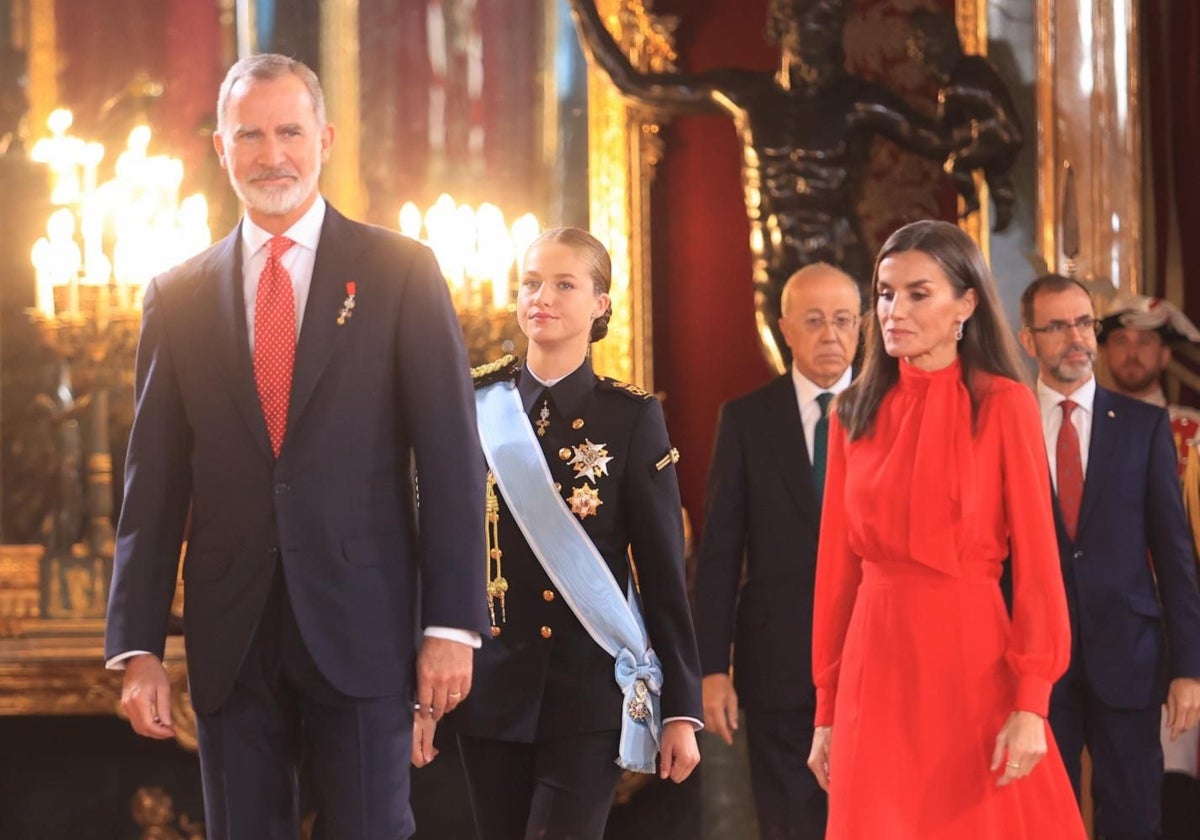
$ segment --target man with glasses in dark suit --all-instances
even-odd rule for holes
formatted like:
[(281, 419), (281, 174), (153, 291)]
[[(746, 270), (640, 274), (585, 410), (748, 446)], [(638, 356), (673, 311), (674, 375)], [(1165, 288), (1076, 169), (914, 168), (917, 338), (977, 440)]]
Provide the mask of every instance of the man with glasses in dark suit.
[(825, 831), (826, 798), (806, 764), (812, 742), (815, 696), (811, 673), (812, 604), (830, 401), (851, 382), (851, 364), (858, 349), (861, 297), (853, 278), (828, 264), (816, 263), (794, 273), (784, 287), (779, 328), (793, 355), (791, 370), (763, 387), (722, 406), (710, 469), (703, 536), (697, 564), (695, 621), (701, 656), (705, 728), (731, 745), (741, 710), (745, 710), (752, 785), (762, 840), (821, 840)]

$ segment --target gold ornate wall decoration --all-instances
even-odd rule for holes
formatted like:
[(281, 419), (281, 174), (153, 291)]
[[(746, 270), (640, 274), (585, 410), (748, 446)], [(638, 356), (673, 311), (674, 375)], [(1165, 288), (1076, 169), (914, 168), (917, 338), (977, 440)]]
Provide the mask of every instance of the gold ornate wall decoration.
[[(613, 264), (612, 294), (615, 302), (607, 338), (593, 346), (595, 368), (606, 374), (653, 390), (649, 193), (655, 166), (662, 157), (661, 116), (626, 103), (603, 73), (590, 67), (588, 77), (589, 145), (589, 225), (593, 233), (609, 247)], [(596, 6), (610, 32), (638, 70), (645, 72), (667, 72), (675, 69), (674, 18), (653, 14), (652, 0), (598, 0)]]
[[(987, 0), (956, 0), (956, 23), (964, 53), (987, 57), (988, 48)], [(978, 194), (980, 207), (978, 211), (965, 219), (961, 218), (962, 198), (958, 198), (960, 214), (959, 226), (978, 243), (986, 258), (990, 259), (991, 202), (989, 190), (982, 171), (975, 171), (974, 176), (975, 186)]]
[(324, 0), (320, 5), (320, 52), (322, 83), (326, 100), (329, 120), (336, 128), (335, 142), (329, 162), (325, 165), (321, 185), (322, 193), (343, 213), (354, 218), (362, 218), (366, 209), (366, 195), (360, 162), (361, 120), (359, 13), (359, 0)]

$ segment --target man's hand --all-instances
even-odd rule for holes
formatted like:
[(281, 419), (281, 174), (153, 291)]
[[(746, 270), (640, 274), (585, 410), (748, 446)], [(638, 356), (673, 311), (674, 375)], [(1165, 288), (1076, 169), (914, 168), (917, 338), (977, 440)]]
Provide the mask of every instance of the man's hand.
[(435, 721), (454, 709), (470, 692), (474, 648), (462, 643), (437, 637), (425, 636), (417, 658), (417, 683), (416, 702), (420, 708), (416, 715), (425, 715)]
[(1180, 734), (1195, 727), (1200, 720), (1200, 680), (1188, 677), (1180, 677), (1171, 681), (1166, 702), (1167, 716), (1167, 724), (1170, 728), (1170, 740), (1175, 740)]
[(437, 724), (426, 714), (414, 714), (412, 749), (411, 761), (414, 767), (421, 768), (432, 762), (439, 752), (433, 745)]
[(659, 774), (662, 779), (669, 778), (676, 783), (680, 783), (688, 777), (701, 760), (692, 722), (685, 720), (673, 720), (665, 724), (660, 746), (660, 765)]
[(815, 727), (810, 755), (807, 761), (808, 767), (815, 775), (819, 785), (824, 791), (828, 792), (830, 783), (830, 751), (832, 736), (832, 726), (825, 725)]
[(738, 697), (728, 674), (715, 673), (705, 676), (702, 681), (702, 700), (704, 715), (704, 722), (706, 729), (718, 736), (728, 745), (733, 746), (733, 732), (738, 729)]
[(122, 709), (129, 719), (135, 732), (142, 736), (159, 739), (173, 738), (175, 734), (171, 716), (171, 691), (168, 676), (158, 657), (151, 654), (142, 654), (130, 658), (126, 661), (121, 702)]

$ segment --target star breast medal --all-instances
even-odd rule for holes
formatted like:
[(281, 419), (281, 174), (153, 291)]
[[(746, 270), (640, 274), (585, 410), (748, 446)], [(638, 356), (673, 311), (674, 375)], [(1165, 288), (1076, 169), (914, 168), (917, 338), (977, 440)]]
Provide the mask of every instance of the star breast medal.
[(567, 463), (574, 468), (576, 478), (586, 478), (595, 484), (599, 476), (608, 476), (607, 465), (613, 458), (609, 456), (605, 444), (601, 443), (596, 444), (586, 439), (583, 444), (573, 447), (573, 456)]

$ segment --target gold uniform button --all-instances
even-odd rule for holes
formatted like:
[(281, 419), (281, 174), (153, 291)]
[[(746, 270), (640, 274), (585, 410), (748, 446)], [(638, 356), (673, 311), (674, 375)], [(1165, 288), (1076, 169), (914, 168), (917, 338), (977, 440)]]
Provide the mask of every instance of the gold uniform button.
[(571, 459), (572, 455), (572, 451), (569, 447), (564, 447), (559, 450), (558, 455), (561, 461), (567, 461)]
[(550, 602), (554, 601), (556, 596), (553, 590), (547, 589), (542, 592), (543, 601)]
[(583, 418), (578, 418), (572, 421), (572, 429), (577, 430), (582, 429), (585, 424)]
[(491, 628), (491, 636), (494, 638), (500, 636), (502, 632), (502, 628), (498, 626), (493, 625)]
[(561, 483), (556, 482), (554, 486), (555, 491), (557, 492), (561, 492), (562, 487)]
[(543, 625), (540, 629), (540, 634), (542, 638), (547, 639), (551, 638), (553, 632), (551, 627)]

